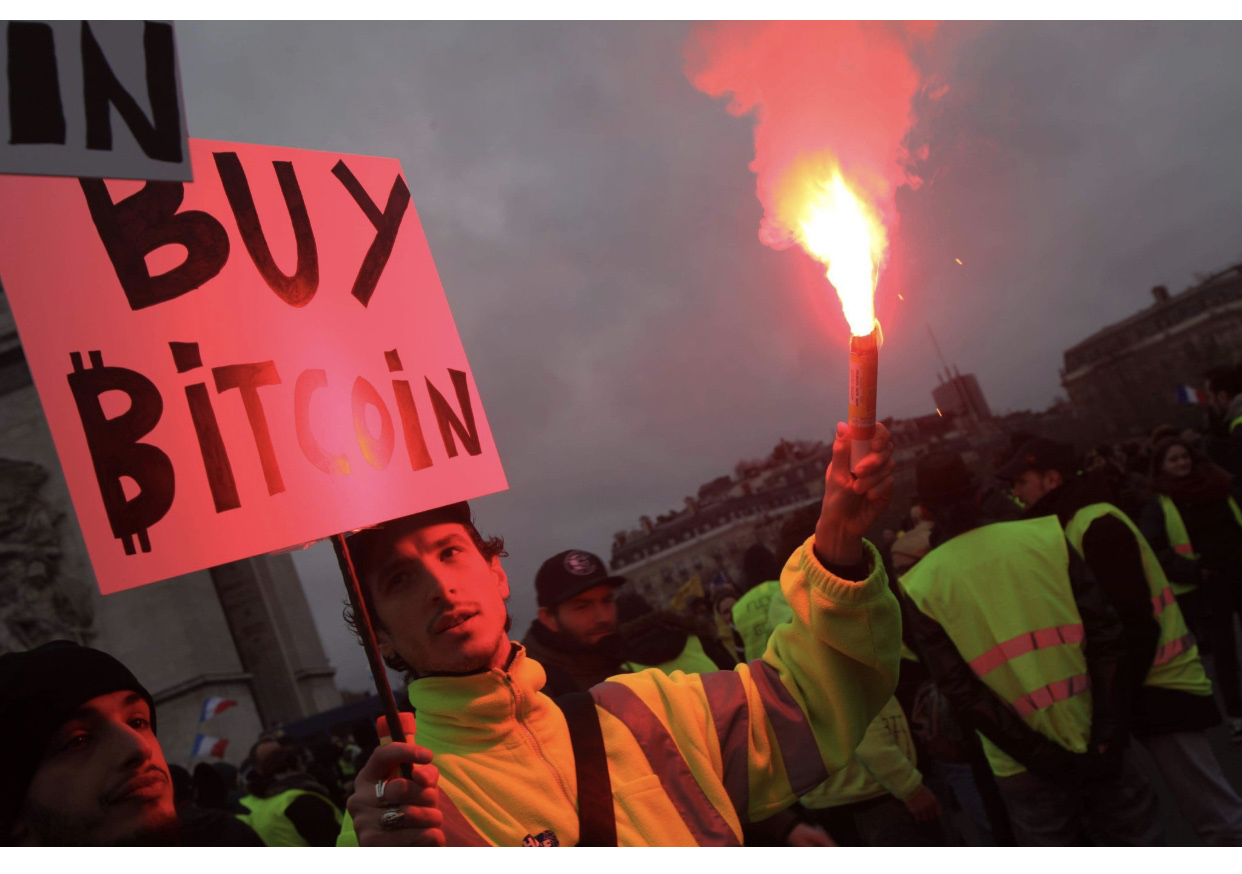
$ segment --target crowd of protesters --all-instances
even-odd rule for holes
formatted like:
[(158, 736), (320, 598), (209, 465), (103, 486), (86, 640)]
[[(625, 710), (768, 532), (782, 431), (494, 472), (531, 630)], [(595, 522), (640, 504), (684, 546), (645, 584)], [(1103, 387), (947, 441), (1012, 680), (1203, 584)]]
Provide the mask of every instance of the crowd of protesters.
[[(419, 719), (413, 740), (382, 745), (362, 731), (296, 741), (277, 732), (258, 737), (242, 765), (168, 766), (155, 737), (155, 703), (129, 671), (105, 653), (63, 642), (0, 657), (0, 697), (6, 709), (0, 824), (9, 844), (180, 843), (184, 845), (690, 844), (834, 846), (1161, 844), (1167, 819), (1133, 743), (1143, 744), (1181, 814), (1206, 844), (1242, 845), (1242, 800), (1222, 772), (1204, 732), (1220, 724), (1219, 695), (1232, 741), (1242, 742), (1242, 689), (1234, 616), (1242, 607), (1242, 515), (1238, 505), (1242, 435), (1242, 372), (1222, 367), (1207, 374), (1208, 420), (1200, 431), (1162, 427), (1139, 439), (1081, 449), (1029, 434), (1016, 435), (981, 478), (955, 452), (932, 451), (916, 461), (916, 493), (904, 527), (873, 546), (862, 539), (892, 494), (892, 447), (883, 429), (855, 475), (840, 451), (829, 466), (823, 503), (787, 517), (774, 551), (756, 542), (743, 556), (744, 578), (691, 600), (680, 611), (646, 602), (590, 552), (571, 548), (548, 559), (531, 582), (539, 612), (519, 644), (510, 641), (503, 540), (480, 536), (465, 503), (417, 514), (353, 535), (350, 549), (371, 599), (382, 657), (406, 676)], [(833, 448), (848, 446), (842, 425)]]

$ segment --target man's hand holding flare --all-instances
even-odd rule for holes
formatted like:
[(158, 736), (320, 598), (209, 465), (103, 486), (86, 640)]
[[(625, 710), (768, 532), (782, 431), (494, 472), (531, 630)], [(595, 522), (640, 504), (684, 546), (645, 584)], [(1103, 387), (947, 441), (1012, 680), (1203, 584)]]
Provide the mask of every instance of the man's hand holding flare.
[[(354, 791), (346, 804), (360, 846), (445, 846), (442, 812), (439, 808), (438, 770), (432, 763), (432, 752), (412, 742), (404, 743), (390, 742), (377, 748), (357, 776)], [(402, 712), (402, 728), (411, 739), (415, 736), (414, 715)], [(411, 764), (411, 777), (405, 780), (399, 775), (402, 763)]]
[(888, 505), (893, 492), (895, 463), (892, 458), (893, 446), (889, 432), (882, 424), (876, 424), (876, 432), (870, 443), (870, 451), (859, 463), (854, 473), (850, 472), (851, 444), (849, 426), (838, 422), (831, 460), (826, 473), (825, 492), (815, 535), (814, 550), (821, 563), (842, 566), (858, 565), (863, 559), (862, 537)]

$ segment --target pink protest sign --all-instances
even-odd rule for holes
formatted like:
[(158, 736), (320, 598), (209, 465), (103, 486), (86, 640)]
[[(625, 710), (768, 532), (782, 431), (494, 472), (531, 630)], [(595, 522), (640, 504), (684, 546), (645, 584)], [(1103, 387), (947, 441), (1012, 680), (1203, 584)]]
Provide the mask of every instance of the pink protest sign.
[(129, 182), (43, 177), (0, 177), (0, 274), (57, 448), (101, 589), (105, 594), (507, 488), (504, 473), (459, 336), (397, 160), (191, 139), (194, 182)]

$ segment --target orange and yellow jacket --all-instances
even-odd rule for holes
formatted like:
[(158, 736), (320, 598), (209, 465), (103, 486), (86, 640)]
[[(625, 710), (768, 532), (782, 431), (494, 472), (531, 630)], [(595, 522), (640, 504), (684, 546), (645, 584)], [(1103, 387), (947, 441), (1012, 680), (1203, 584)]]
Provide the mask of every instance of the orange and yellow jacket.
[[(744, 821), (763, 819), (781, 810), (847, 764), (867, 728), (894, 691), (900, 640), (900, 616), (875, 548), (865, 543), (870, 576), (856, 583), (833, 575), (816, 560), (809, 540), (792, 555), (782, 574), (782, 589), (793, 611), (792, 621), (775, 629), (763, 658), (727, 671), (699, 674), (650, 670), (614, 677), (590, 689), (601, 725), (614, 803), (618, 842), (622, 846), (739, 845)], [(575, 845), (578, 839), (577, 784), (568, 730), (561, 709), (540, 691), (546, 674), (516, 643), (507, 666), (472, 675), (422, 677), (409, 685), (409, 696), (417, 711), (416, 743), (432, 749), (439, 772), (440, 801), (448, 845)], [(351, 819), (347, 816), (338, 845), (357, 845)]]

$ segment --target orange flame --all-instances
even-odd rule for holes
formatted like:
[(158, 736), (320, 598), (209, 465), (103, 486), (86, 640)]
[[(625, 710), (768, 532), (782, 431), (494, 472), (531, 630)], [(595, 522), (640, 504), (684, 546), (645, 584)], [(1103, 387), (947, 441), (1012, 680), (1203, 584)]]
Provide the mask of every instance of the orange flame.
[(852, 334), (860, 336), (871, 333), (875, 326), (874, 293), (888, 245), (887, 233), (875, 206), (859, 195), (844, 177), (834, 161), (821, 159), (801, 161), (787, 171), (776, 186), (773, 217), (807, 253), (827, 267), (827, 277), (837, 292)]

